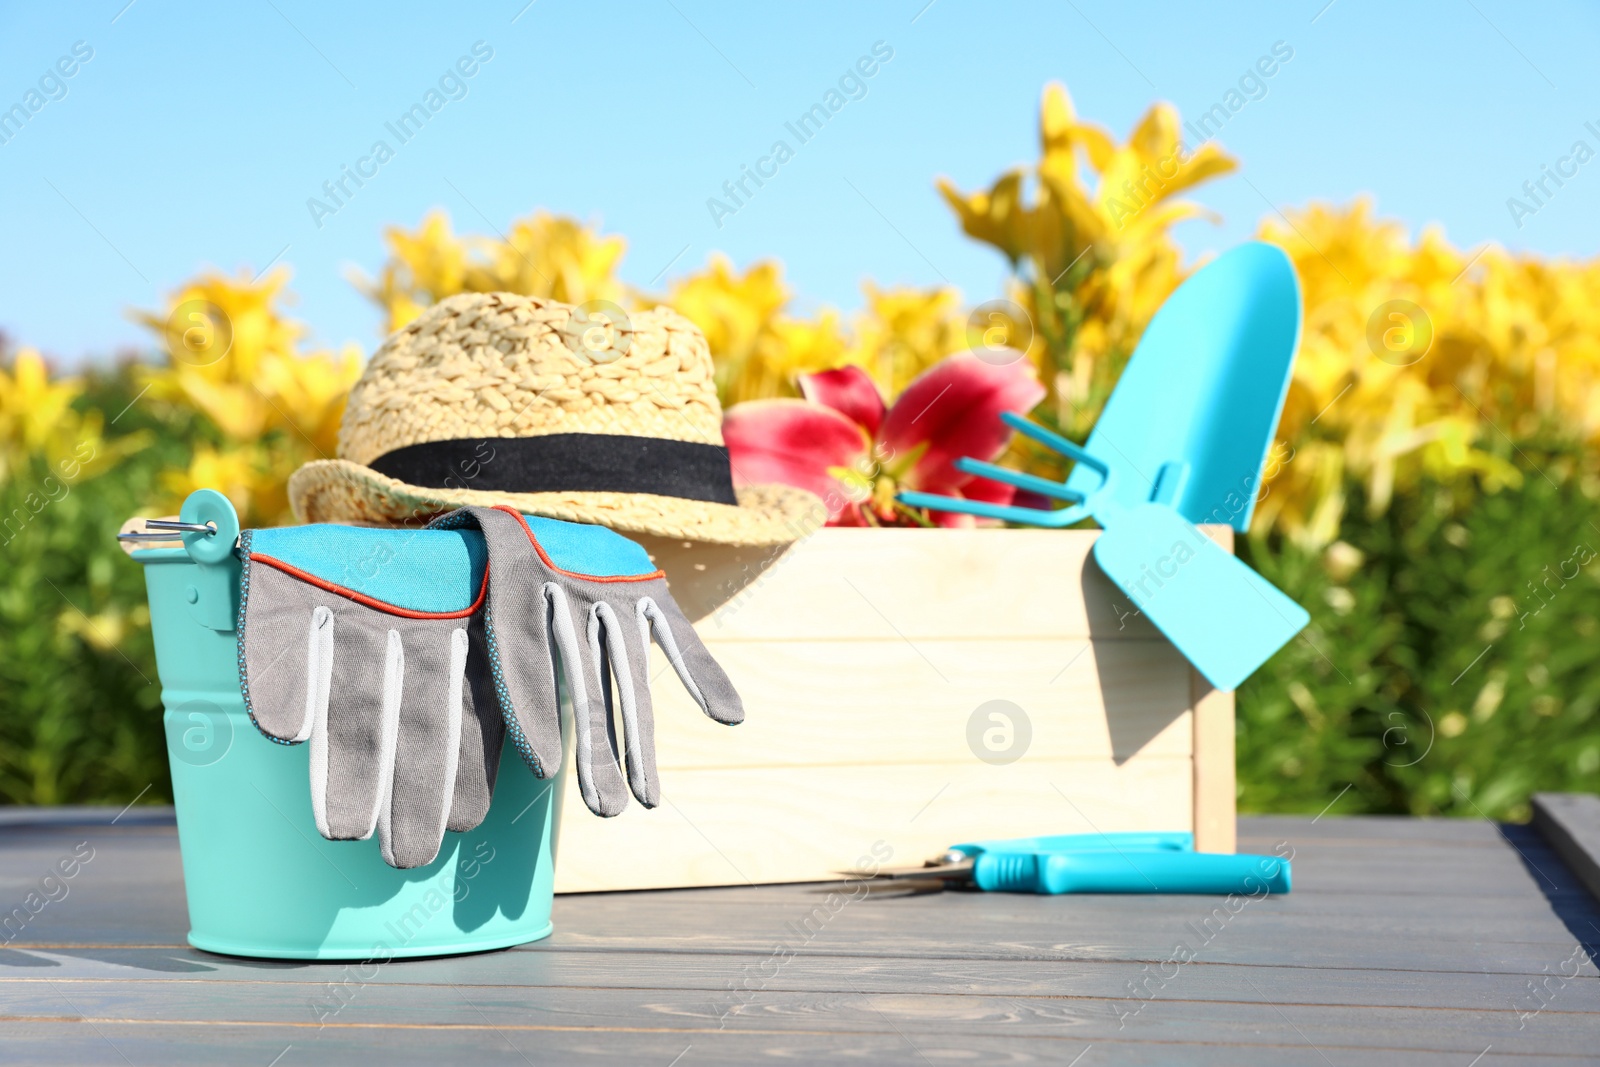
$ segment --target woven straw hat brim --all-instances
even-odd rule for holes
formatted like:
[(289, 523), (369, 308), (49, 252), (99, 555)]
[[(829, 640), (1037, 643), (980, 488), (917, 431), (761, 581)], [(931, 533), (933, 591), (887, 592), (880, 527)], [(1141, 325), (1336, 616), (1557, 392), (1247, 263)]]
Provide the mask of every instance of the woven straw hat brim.
[(714, 544), (759, 547), (786, 544), (806, 536), (825, 523), (827, 512), (821, 500), (805, 490), (780, 484), (737, 488), (738, 506), (650, 494), (582, 491), (521, 493), (426, 488), (409, 485), (346, 459), (314, 460), (298, 469), (287, 483), (291, 506), (300, 522), (400, 525), (458, 507), (510, 505), (528, 514), (582, 523), (600, 524), (624, 533), (646, 534)]

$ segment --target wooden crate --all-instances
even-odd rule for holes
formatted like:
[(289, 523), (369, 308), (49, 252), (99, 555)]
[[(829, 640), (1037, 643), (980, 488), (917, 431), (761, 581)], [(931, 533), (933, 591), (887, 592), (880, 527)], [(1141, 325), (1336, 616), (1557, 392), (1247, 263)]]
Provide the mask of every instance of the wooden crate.
[[(700, 714), (657, 651), (652, 661), (663, 804), (603, 821), (586, 811), (569, 774), (560, 830), (555, 889), (564, 892), (822, 880), (872, 854), (887, 864), (917, 863), (958, 841), (1054, 833), (1192, 829), (1202, 851), (1234, 850), (1234, 695), (1211, 688), (1133, 607), (1089, 558), (1096, 531), (857, 529), (826, 528), (780, 552), (646, 541), (678, 600), (744, 697), (747, 722), (723, 727)], [(1207, 534), (1232, 551), (1231, 529), (1207, 526)]]

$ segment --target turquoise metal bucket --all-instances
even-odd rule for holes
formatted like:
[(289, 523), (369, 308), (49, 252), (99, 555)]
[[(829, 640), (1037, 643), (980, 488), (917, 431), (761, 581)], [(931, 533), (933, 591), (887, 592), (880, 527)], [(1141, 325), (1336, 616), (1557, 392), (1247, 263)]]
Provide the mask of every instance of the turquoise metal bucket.
[(248, 718), (240, 691), (235, 623), (240, 562), (221, 543), (238, 532), (231, 508), (221, 517), (210, 493), (210, 514), (195, 515), (193, 495), (184, 505), (184, 520), (216, 523), (219, 533), (208, 541), (185, 539), (190, 547), (141, 549), (131, 555), (144, 566), (162, 697), (192, 944), (205, 951), (249, 957), (339, 960), (379, 960), (476, 952), (527, 943), (550, 934), (555, 838), (564, 779), (536, 780), (510, 746), (505, 746), (493, 801), (485, 821), (471, 833), (447, 834), (438, 859), (425, 867), (399, 871), (383, 863), (376, 840), (334, 843), (318, 836), (309, 796), (308, 745), (279, 745), (262, 736)]

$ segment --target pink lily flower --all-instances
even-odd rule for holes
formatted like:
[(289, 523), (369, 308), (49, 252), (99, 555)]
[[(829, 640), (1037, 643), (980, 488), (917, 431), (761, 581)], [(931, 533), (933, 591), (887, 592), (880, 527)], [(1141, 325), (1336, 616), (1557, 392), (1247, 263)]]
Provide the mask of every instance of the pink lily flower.
[[(723, 429), (736, 485), (787, 484), (812, 491), (828, 505), (829, 525), (911, 525), (923, 515), (893, 501), (903, 488), (1007, 504), (1016, 500), (1016, 489), (956, 470), (952, 461), (964, 455), (991, 462), (1003, 452), (1013, 432), (998, 419), (1003, 411), (1029, 412), (1046, 395), (1029, 362), (1018, 352), (1014, 360), (991, 362), (964, 351), (942, 360), (912, 381), (892, 406), (887, 406), (867, 372), (852, 364), (797, 378), (804, 399), (771, 399), (742, 402), (725, 411)], [(972, 517), (936, 511), (926, 521), (949, 527), (975, 525)]]

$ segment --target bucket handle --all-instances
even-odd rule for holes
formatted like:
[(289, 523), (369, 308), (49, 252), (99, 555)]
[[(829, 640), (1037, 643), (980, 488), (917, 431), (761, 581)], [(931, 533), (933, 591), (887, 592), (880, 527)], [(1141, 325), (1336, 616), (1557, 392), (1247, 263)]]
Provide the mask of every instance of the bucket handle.
[(182, 540), (185, 551), (198, 568), (183, 591), (191, 617), (199, 624), (215, 631), (230, 632), (234, 630), (237, 601), (238, 570), (233, 559), (240, 532), (238, 515), (227, 497), (213, 489), (200, 489), (191, 494), (182, 505), (178, 520), (144, 519), (146, 532), (119, 533), (118, 541), (141, 542)]
[(173, 520), (155, 519), (142, 519), (146, 527), (146, 531), (128, 531), (119, 533), (116, 538), (121, 542), (168, 542), (176, 539), (168, 531), (178, 532), (191, 531), (209, 536), (215, 534), (216, 530), (215, 526)]
[(166, 542), (181, 540), (188, 554), (196, 563), (214, 565), (222, 562), (232, 555), (240, 535), (240, 526), (236, 511), (226, 496), (210, 488), (194, 491), (183, 503), (178, 520), (158, 519), (143, 519), (145, 530), (118, 533), (117, 539), (122, 542)]

